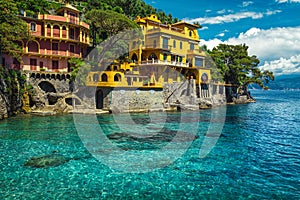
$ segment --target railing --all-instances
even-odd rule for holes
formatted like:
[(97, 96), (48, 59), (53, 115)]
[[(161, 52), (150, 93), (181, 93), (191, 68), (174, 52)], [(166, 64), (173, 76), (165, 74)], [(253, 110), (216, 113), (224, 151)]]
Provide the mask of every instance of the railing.
[(181, 67), (188, 67), (190, 66), (189, 63), (185, 63), (173, 61), (161, 60), (156, 60), (152, 59), (154, 60), (150, 60), (142, 61), (141, 64), (144, 65), (153, 65), (157, 64), (162, 65), (169, 65)]

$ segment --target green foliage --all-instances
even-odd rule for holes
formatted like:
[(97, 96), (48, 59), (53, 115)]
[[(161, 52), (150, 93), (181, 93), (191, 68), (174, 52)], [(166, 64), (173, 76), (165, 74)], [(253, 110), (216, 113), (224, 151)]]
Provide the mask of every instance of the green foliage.
[(263, 88), (270, 80), (274, 80), (274, 76), (272, 72), (268, 71), (262, 71), (258, 68), (259, 60), (256, 56), (248, 56), (248, 48), (245, 44), (241, 45), (232, 45), (220, 44), (216, 47), (209, 53), (216, 65), (219, 73), (221, 74), (224, 79), (225, 83), (235, 85), (239, 87), (244, 87), (252, 83), (256, 83)]
[(24, 39), (29, 39), (29, 32), (26, 23), (17, 16), (18, 12), (17, 6), (13, 0), (7, 0), (5, 1), (0, 1), (0, 57), (2, 61), (1, 57), (2, 53), (10, 54), (11, 55), (19, 60), (20, 60), (20, 53), (22, 49), (18, 44), (18, 42), (22, 41)]
[(136, 28), (140, 27), (134, 22), (130, 20), (130, 19), (123, 15), (110, 10), (96, 10), (94, 9), (86, 13), (86, 18), (88, 22), (91, 26), (92, 37), (93, 41), (93, 47), (94, 47), (102, 41), (122, 31)]
[(81, 86), (85, 85), (87, 76), (91, 69), (91, 67), (82, 60), (77, 58), (73, 58), (69, 60), (69, 62), (71, 66), (72, 71), (71, 74), (71, 81), (73, 82), (77, 81), (75, 82), (80, 86)]
[(52, 5), (49, 1), (45, 0), (37, 0), (39, 1), (33, 0), (18, 0), (17, 2), (17, 6), (19, 10), (22, 10), (28, 12), (26, 13), (31, 12), (35, 14), (39, 12), (42, 14), (46, 14), (49, 13), (50, 8), (51, 10)]

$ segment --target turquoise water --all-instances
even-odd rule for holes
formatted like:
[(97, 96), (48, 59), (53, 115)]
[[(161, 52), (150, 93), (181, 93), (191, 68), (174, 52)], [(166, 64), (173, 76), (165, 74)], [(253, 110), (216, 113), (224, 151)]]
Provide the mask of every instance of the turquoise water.
[[(30, 116), (20, 116), (8, 119), (0, 122), (0, 199), (124, 199), (270, 199), (300, 199), (300, 139), (299, 135), (300, 125), (300, 91), (252, 91), (252, 95), (256, 97), (257, 103), (245, 105), (237, 105), (196, 112), (155, 113), (145, 114), (91, 116), (87, 115), (69, 115), (44, 117)], [(63, 156), (67, 161), (57, 166), (44, 168), (36, 168), (24, 165), (31, 157), (45, 155), (56, 155)]]

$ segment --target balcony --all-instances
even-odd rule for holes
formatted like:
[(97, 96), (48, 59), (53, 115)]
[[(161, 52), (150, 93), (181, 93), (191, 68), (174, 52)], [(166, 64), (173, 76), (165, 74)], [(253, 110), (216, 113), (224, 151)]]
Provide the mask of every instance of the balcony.
[(189, 50), (188, 49), (187, 54), (192, 55), (198, 55), (205, 56), (205, 52), (204, 52), (199, 49), (195, 49), (193, 50)]

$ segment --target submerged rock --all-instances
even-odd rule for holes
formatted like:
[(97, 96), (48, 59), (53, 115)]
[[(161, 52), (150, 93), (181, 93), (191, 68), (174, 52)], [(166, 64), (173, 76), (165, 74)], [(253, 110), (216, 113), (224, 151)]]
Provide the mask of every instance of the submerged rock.
[(61, 155), (55, 154), (46, 154), (48, 155), (44, 155), (30, 158), (29, 160), (24, 163), (24, 166), (38, 168), (45, 168), (58, 166), (63, 164), (72, 159), (68, 158), (67, 158)]

